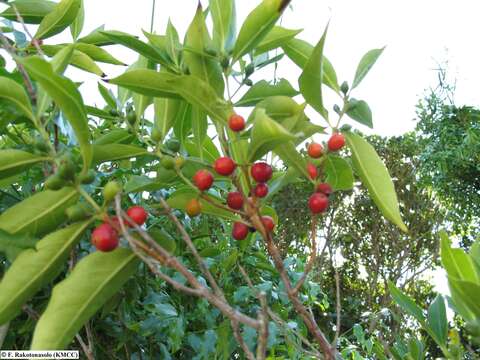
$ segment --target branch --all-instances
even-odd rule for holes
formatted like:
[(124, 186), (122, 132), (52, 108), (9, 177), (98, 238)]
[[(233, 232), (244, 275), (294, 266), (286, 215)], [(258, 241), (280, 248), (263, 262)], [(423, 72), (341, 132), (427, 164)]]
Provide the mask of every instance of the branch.
[(264, 360), (266, 357), (267, 346), (268, 340), (268, 327), (269, 323), (268, 318), (268, 308), (266, 296), (265, 292), (260, 292), (258, 296), (260, 301), (261, 306), (261, 310), (259, 312), (258, 316), (258, 320), (260, 324), (260, 327), (258, 331), (257, 350), (257, 360)]
[(335, 273), (336, 295), (336, 326), (335, 337), (332, 346), (336, 348), (337, 348), (338, 344), (338, 341), (341, 329), (341, 313), (342, 305), (341, 307), (340, 288), (340, 279), (339, 272), (337, 267), (334, 267)]
[(244, 352), (247, 359), (250, 360), (255, 360), (255, 357), (248, 347), (248, 346), (243, 339), (238, 322), (232, 319), (230, 320), (234, 336), (237, 341)]
[(295, 286), (293, 290), (294, 294), (297, 294), (303, 285), (308, 275), (312, 270), (316, 260), (317, 256), (317, 242), (316, 238), (317, 230), (316, 232), (317, 226), (317, 218), (318, 217), (314, 216), (312, 221), (311, 238), (311, 251), (310, 258), (301, 277)]

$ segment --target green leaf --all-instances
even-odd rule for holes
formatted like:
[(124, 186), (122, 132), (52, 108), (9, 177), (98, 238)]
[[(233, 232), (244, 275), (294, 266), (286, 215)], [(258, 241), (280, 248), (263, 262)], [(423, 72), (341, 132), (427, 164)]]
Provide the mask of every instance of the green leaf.
[[(168, 199), (167, 202), (170, 207), (184, 211), (185, 211), (186, 206), (190, 200), (197, 197), (198, 195), (193, 189), (187, 188), (182, 188), (173, 193)], [(219, 208), (206, 201), (203, 199), (199, 198), (202, 208), (202, 214), (212, 215), (224, 218), (229, 220), (236, 221), (239, 219), (238, 217), (229, 211)], [(220, 204), (223, 204), (224, 201), (220, 198), (215, 197), (210, 194), (206, 194), (211, 200)]]
[(146, 176), (139, 176), (133, 175), (125, 185), (124, 190), (125, 193), (134, 193), (146, 191), (151, 192), (159, 190), (164, 186), (163, 183), (154, 178), (150, 178)]
[(4, 211), (0, 216), (0, 229), (9, 232), (10, 234), (25, 233), (38, 236), (43, 235), (54, 229), (66, 220), (65, 210), (79, 199), (76, 189), (70, 187), (66, 187), (58, 191), (45, 191), (39, 192), (29, 197)]
[(0, 179), (8, 178), (9, 177), (21, 173), (34, 165), (39, 162), (48, 160), (48, 158), (46, 157), (36, 155), (26, 152), (18, 150), (10, 149), (5, 150), (0, 150)]
[(155, 128), (159, 131), (161, 135), (161, 139), (163, 140), (175, 123), (176, 119), (177, 119), (182, 106), (182, 102), (176, 99), (156, 98), (154, 100), (154, 108), (155, 120), (154, 124)]
[(379, 49), (375, 49), (371, 50), (364, 55), (361, 60), (357, 68), (356, 72), (352, 86), (352, 89), (358, 86), (363, 79), (368, 73), (384, 50), (384, 48)]
[(80, 9), (79, 9), (76, 17), (74, 22), (70, 25), (70, 29), (72, 36), (74, 40), (77, 40), (83, 28), (85, 19), (85, 13), (84, 4), (83, 0), (81, 0), (80, 3)]
[(164, 72), (158, 72), (151, 70), (132, 70), (114, 79), (109, 80), (109, 82), (126, 88), (144, 95), (148, 95), (154, 97), (164, 97), (175, 98), (179, 96), (184, 98), (189, 103), (202, 109), (214, 120), (226, 124), (229, 117), (232, 111), (230, 106), (222, 99), (218, 97), (214, 89), (207, 83), (196, 77), (187, 75), (176, 75)]
[(304, 176), (308, 179), (311, 179), (307, 170), (307, 163), (305, 159), (297, 150), (293, 142), (286, 142), (278, 146), (273, 150), (282, 160), (286, 164), (290, 167), (296, 169), (296, 171)]
[(86, 54), (78, 50), (74, 50), (70, 61), (72, 65), (80, 69), (91, 73), (101, 77), (105, 77), (105, 74), (101, 68)]
[(141, 156), (147, 155), (149, 154), (147, 150), (138, 146), (113, 143), (114, 144), (96, 145), (98, 144), (93, 145), (93, 163), (98, 164), (109, 161), (116, 161), (124, 159), (128, 159)]
[(114, 116), (110, 115), (111, 114), (105, 111), (91, 106), (85, 105), (85, 109), (88, 115), (108, 120), (114, 120), (118, 117)]
[(477, 273), (475, 265), (472, 258), (460, 248), (451, 248), (450, 241), (445, 231), (440, 231), (441, 243), (441, 257), (442, 263), (447, 273), (450, 277), (473, 282), (480, 282), (479, 274)]
[[(135, 109), (137, 121), (138, 124), (140, 122), (144, 114), (146, 109), (153, 103), (153, 97), (147, 96), (140, 94), (133, 94), (132, 97)], [(148, 69), (148, 68), (152, 69), (153, 64), (146, 58), (140, 55), (136, 63), (132, 65), (132, 68), (143, 69)]]
[(70, 275), (53, 289), (51, 298), (45, 311), (38, 321), (34, 333), (31, 348), (33, 350), (42, 350), (65, 349), (84, 324), (116, 293), (135, 272), (140, 262), (133, 252), (127, 249), (120, 248), (109, 253), (96, 252), (85, 257), (77, 264)]
[(348, 145), (352, 153), (352, 157), (353, 165), (356, 171), (363, 183), (367, 188), (371, 197), (379, 209), (386, 218), (399, 227), (402, 231), (407, 232), (408, 230), (403, 221), (401, 216), (397, 197), (393, 183), (387, 169), (373, 147), (359, 135), (350, 132), (345, 134)]
[(207, 162), (212, 163), (220, 157), (220, 153), (210, 137), (206, 136), (203, 141), (203, 143), (200, 150), (195, 143), (188, 141), (184, 144), (187, 151), (190, 156), (196, 157), (200, 158), (203, 153), (204, 158)]
[(437, 343), (441, 346), (447, 347), (448, 327), (448, 323), (447, 319), (445, 303), (444, 299), (441, 295), (437, 295), (437, 296), (428, 309), (428, 326), (433, 334), (435, 335), (434, 338)]
[(4, 11), (0, 15), (0, 16), (5, 18), (11, 21), (18, 21), (17, 15), (12, 5), (15, 5), (24, 22), (27, 24), (37, 24), (41, 23), (45, 16), (52, 12), (57, 4), (53, 1), (25, 0), (17, 0), (15, 1), (9, 2), (9, 7)]
[(6, 77), (0, 77), (0, 97), (8, 100), (12, 102), (30, 119), (35, 123), (36, 121), (31, 105), (28, 95), (23, 87), (15, 81)]
[(181, 46), (178, 33), (176, 29), (169, 19), (167, 26), (166, 35), (167, 42), (166, 43), (166, 51), (167, 53), (170, 57), (173, 62), (178, 65), (178, 61), (179, 53), (181, 49)]
[(34, 249), (29, 249), (24, 251), (19, 255), (5, 274), (0, 284), (0, 324), (6, 323), (14, 318), (21, 310), (23, 305), (42, 288), (50, 283), (60, 273), (72, 250), (88, 227), (89, 222), (83, 222), (74, 224), (48, 235), (37, 243)]
[(17, 234), (13, 235), (5, 231), (0, 230), (0, 252), (5, 253), (10, 262), (13, 262), (18, 255), (23, 251), (27, 249), (34, 248), (36, 243), (37, 243), (38, 239), (27, 234)]
[(327, 27), (317, 45), (314, 49), (308, 61), (307, 62), (299, 79), (299, 83), (300, 91), (307, 102), (311, 106), (326, 119), (328, 119), (328, 114), (323, 104), (322, 90), (323, 76), (323, 50), (328, 27)]
[(324, 169), (326, 177), (325, 181), (331, 185), (336, 191), (343, 190), (351, 190), (353, 187), (354, 178), (352, 169), (349, 163), (344, 159), (340, 157), (332, 155), (327, 155), (325, 162), (325, 167)]
[(175, 136), (183, 145), (185, 141), (192, 128), (192, 106), (184, 101), (180, 101), (179, 109), (174, 121), (173, 130)]
[(49, 14), (42, 20), (38, 29), (34, 37), (36, 39), (44, 39), (52, 36), (57, 34), (61, 32), (74, 22), (81, 7), (81, 0), (61, 0)]
[[(288, 42), (282, 45), (282, 47), (286, 55), (298, 66), (303, 69), (305, 67), (313, 52), (314, 48), (311, 44), (299, 39), (293, 39)], [(340, 87), (338, 84), (337, 76), (332, 64), (324, 55), (323, 58), (323, 77), (322, 82), (333, 90), (338, 93), (340, 91)]]
[(123, 32), (117, 31), (101, 31), (100, 33), (112, 41), (117, 44), (122, 45), (136, 52), (146, 58), (154, 62), (162, 65), (167, 67), (171, 67), (169, 63), (163, 54), (150, 45), (144, 42), (133, 36)]
[(176, 246), (176, 241), (165, 231), (161, 228), (159, 227), (153, 227), (148, 229), (148, 232), (151, 237), (161, 246), (170, 253), (172, 254), (175, 252)]
[[(467, 320), (478, 320), (480, 317), (480, 304), (478, 301), (478, 294), (480, 294), (480, 284), (462, 280), (449, 276), (449, 286), (452, 294), (452, 298), (454, 305), (455, 303), (456, 310), (464, 310), (460, 312), (463, 317)], [(465, 313), (465, 309), (468, 311)]]
[(104, 31), (104, 25), (101, 25), (101, 26), (97, 28), (90, 33), (84, 37), (78, 39), (78, 43), (89, 44), (99, 46), (101, 46), (112, 45), (116, 43), (106, 36), (102, 34), (102, 31)]
[(218, 61), (202, 54), (204, 53), (205, 49), (212, 46), (209, 34), (206, 25), (205, 20), (200, 2), (194, 18), (188, 29), (185, 39), (185, 46), (188, 46), (192, 51), (185, 51), (183, 56), (185, 63), (188, 67), (191, 74), (201, 79), (212, 86), (215, 90), (218, 96), (223, 97), (224, 85), (221, 67)]
[(104, 86), (99, 82), (98, 85), (98, 89), (102, 97), (109, 106), (114, 109), (117, 109), (117, 103), (115, 98), (111, 92)]
[(277, 21), (280, 17), (284, 10), (290, 2), (290, 0), (263, 0), (247, 17), (240, 30), (232, 55), (234, 64), (241, 56), (250, 52), (264, 39), (274, 26)]
[(247, 91), (243, 97), (234, 105), (238, 107), (247, 106), (254, 106), (263, 100), (268, 97), (277, 96), (282, 96), (293, 97), (298, 95), (298, 91), (296, 91), (288, 81), (284, 79), (280, 79), (279, 83), (272, 85), (267, 82), (268, 81), (263, 80), (257, 83)]
[(203, 142), (207, 135), (208, 123), (207, 117), (204, 112), (203, 112), (196, 107), (193, 107), (192, 112), (192, 125), (193, 139), (195, 143), (199, 150), (200, 159), (203, 160), (204, 156), (203, 155)]
[(235, 4), (234, 0), (209, 0), (209, 10), (210, 8), (213, 24), (213, 39), (216, 49), (227, 52), (227, 51), (231, 50), (234, 40), (235, 34)]
[(259, 43), (255, 49), (255, 55), (259, 55), (266, 52), (270, 51), (282, 46), (284, 44), (289, 41), (303, 30), (293, 30), (284, 28), (279, 26), (272, 27), (272, 29), (263, 40)]
[(424, 325), (426, 320), (421, 308), (409, 297), (402, 293), (393, 283), (389, 281), (388, 286), (393, 299), (406, 313), (414, 317), (420, 324)]
[(120, 144), (131, 143), (134, 138), (133, 134), (127, 130), (123, 129), (116, 129), (109, 131), (104, 134), (95, 140), (94, 145), (99, 145), (116, 144), (114, 143)]
[(373, 128), (372, 113), (368, 105), (365, 101), (361, 100), (351, 99), (348, 104), (348, 107), (346, 113), (349, 117), (366, 126)]
[(248, 151), (248, 160), (252, 162), (259, 159), (266, 154), (281, 144), (286, 142), (295, 140), (295, 137), (277, 122), (270, 118), (263, 109), (258, 109), (255, 113), (255, 117), (251, 134), (251, 142)]
[(83, 53), (87, 55), (93, 60), (99, 62), (111, 64), (116, 65), (126, 65), (124, 63), (113, 56), (105, 50), (97, 46), (92, 44), (82, 43), (79, 42), (75, 44), (75, 48)]
[(72, 81), (57, 74), (49, 63), (38, 57), (32, 57), (19, 60), (25, 67), (30, 74), (42, 87), (55, 102), (65, 115), (72, 127), (80, 147), (83, 158), (83, 163), (84, 173), (90, 166), (92, 155), (92, 150), (90, 142), (90, 132), (83, 100), (76, 86)]

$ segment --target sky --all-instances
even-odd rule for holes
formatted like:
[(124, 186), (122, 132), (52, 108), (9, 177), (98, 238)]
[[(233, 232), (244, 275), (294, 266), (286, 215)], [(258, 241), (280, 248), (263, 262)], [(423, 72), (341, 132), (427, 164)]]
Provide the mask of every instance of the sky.
[[(473, 41), (477, 32), (477, 18), (480, 8), (480, 2), (469, 0), (448, 1), (444, 0), (407, 0), (400, 2), (380, 0), (292, 0), (292, 9), (287, 9), (282, 19), (282, 26), (292, 29), (304, 29), (298, 37), (315, 44), (319, 39), (327, 23), (330, 22), (325, 53), (335, 67), (340, 83), (345, 80), (351, 83), (357, 64), (365, 52), (372, 48), (387, 47), (375, 66), (354, 93), (354, 97), (368, 102), (373, 112), (374, 132), (384, 135), (398, 135), (414, 128), (415, 106), (426, 89), (436, 84), (436, 64), (448, 61), (450, 78), (457, 80), (456, 100), (458, 104), (480, 105), (480, 94), (477, 90), (477, 85), (480, 81), (478, 42)], [(141, 29), (150, 30), (152, 0), (85, 0), (86, 20), (82, 36), (104, 23), (106, 29), (123, 31), (141, 36)], [(182, 37), (192, 18), (196, 8), (197, 0), (156, 0), (154, 32), (164, 33), (169, 16)], [(88, 103), (99, 102), (96, 87), (97, 78), (78, 71), (72, 71), (73, 75), (84, 82), (83, 93)], [(296, 88), (300, 71), (289, 59), (280, 63), (277, 76), (287, 78)], [(258, 4), (258, 0), (237, 0), (237, 16), (240, 21)], [(127, 64), (135, 61), (135, 55), (127, 49), (119, 47), (109, 47), (111, 51)], [(108, 65), (102, 67), (109, 77), (120, 74), (125, 69)], [(68, 31), (46, 42), (55, 43), (72, 41)], [(329, 111), (333, 105), (327, 91), (326, 98)], [(320, 121), (314, 113), (310, 113), (314, 121)], [(204, 7), (208, 6), (208, 1), (202, 0)], [(364, 131), (368, 130), (359, 126)]]

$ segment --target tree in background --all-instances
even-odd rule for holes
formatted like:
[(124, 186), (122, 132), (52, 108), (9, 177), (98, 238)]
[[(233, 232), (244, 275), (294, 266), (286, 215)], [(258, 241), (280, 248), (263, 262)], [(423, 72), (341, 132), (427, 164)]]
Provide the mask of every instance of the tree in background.
[(421, 164), (420, 169), (422, 184), (431, 188), (446, 210), (450, 227), (457, 236), (461, 236), (465, 245), (470, 244), (478, 231), (480, 220), (480, 111), (474, 107), (468, 106), (456, 106), (454, 100), (455, 86), (448, 83), (446, 70), (442, 68), (438, 72), (439, 84), (430, 90), (417, 106), (417, 127), (416, 132), (419, 138)]

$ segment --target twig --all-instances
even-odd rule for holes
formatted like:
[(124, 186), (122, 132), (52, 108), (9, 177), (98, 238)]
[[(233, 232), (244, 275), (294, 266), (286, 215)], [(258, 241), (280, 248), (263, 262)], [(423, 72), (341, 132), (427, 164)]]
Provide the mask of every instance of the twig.
[(5, 49), (11, 56), (15, 62), (20, 73), (24, 81), (27, 91), (32, 102), (34, 105), (36, 102), (36, 95), (33, 84), (29, 76), (24, 67), (17, 59), (16, 52), (14, 48), (10, 44), (4, 34), (0, 28), (0, 41)]
[(260, 327), (258, 331), (257, 351), (256, 352), (257, 360), (264, 360), (266, 356), (268, 337), (268, 327), (269, 323), (268, 318), (268, 308), (266, 296), (265, 292), (260, 292), (258, 296), (261, 304), (261, 308), (258, 314), (258, 320), (260, 324)]
[(255, 356), (250, 350), (241, 335), (241, 333), (239, 325), (237, 321), (231, 319), (230, 321), (234, 336), (237, 341), (245, 354), (246, 358), (249, 360), (255, 360)]
[(23, 18), (19, 12), (15, 4), (11, 3), (10, 5), (14, 11), (16, 15), (18, 21), (22, 26), (25, 32), (30, 39), (32, 44), (37, 50), (37, 51), (41, 56), (45, 57), (45, 55), (40, 47), (39, 43), (38, 42), (31, 34), (28, 28), (25, 23)]
[(317, 233), (317, 217), (315, 216), (312, 221), (311, 238), (311, 251), (310, 258), (301, 277), (295, 286), (293, 290), (294, 294), (298, 293), (305, 281), (308, 275), (312, 270), (316, 260), (317, 256), (317, 241), (316, 237)]
[(337, 267), (336, 266), (334, 267), (335, 273), (336, 295), (336, 328), (334, 340), (332, 344), (333, 347), (337, 348), (338, 344), (338, 341), (341, 329), (341, 309), (340, 286), (340, 277), (339, 272)]

